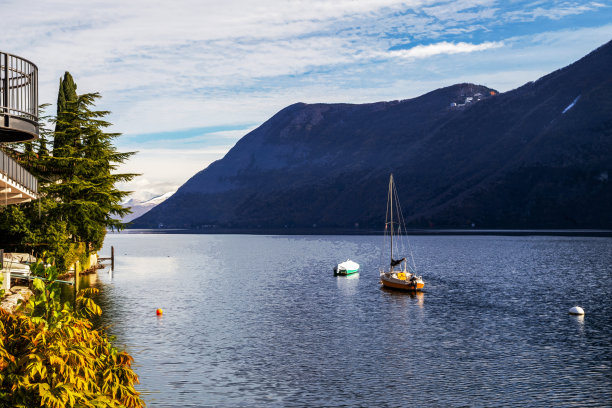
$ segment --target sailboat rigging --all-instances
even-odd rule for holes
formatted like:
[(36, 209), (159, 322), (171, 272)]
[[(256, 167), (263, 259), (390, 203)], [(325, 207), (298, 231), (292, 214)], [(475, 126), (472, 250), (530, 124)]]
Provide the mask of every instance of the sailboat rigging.
[[(393, 174), (390, 174), (388, 193), (383, 246), (381, 256), (381, 262), (385, 257), (386, 252), (390, 254), (390, 260), (387, 267), (384, 260), (381, 264), (386, 266), (380, 267), (380, 282), (384, 287), (412, 291), (419, 291), (423, 289), (425, 283), (420, 275), (418, 276), (415, 262), (409, 242), (405, 236), (406, 232), (405, 223), (399, 201), (396, 187), (394, 181)], [(389, 241), (389, 246), (387, 249), (387, 241)], [(397, 259), (394, 257), (400, 255)]]

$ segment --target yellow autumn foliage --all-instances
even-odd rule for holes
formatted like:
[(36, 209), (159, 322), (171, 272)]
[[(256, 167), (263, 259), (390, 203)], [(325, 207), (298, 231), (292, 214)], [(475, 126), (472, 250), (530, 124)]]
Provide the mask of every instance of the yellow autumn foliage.
[(34, 286), (34, 295), (27, 306), (30, 315), (12, 314), (0, 309), (0, 407), (49, 407), (54, 408), (77, 407), (145, 407), (144, 403), (133, 386), (139, 381), (131, 366), (133, 359), (129, 354), (115, 348), (104, 330), (94, 329), (88, 317), (101, 314), (100, 309), (90, 297), (96, 294), (96, 289), (87, 289), (79, 293), (76, 302), (76, 311), (68, 304), (61, 305), (54, 293), (53, 281), (56, 271), (45, 271), (45, 275), (52, 279), (46, 283), (36, 279)]

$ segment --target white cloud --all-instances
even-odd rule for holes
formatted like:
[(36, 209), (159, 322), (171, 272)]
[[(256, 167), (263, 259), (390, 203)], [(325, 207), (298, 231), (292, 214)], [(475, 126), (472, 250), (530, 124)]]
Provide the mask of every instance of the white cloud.
[(451, 20), (457, 22), (462, 22), (475, 20), (488, 19), (492, 18), (498, 9), (496, 6), (498, 2), (495, 0), (456, 0), (429, 7), (424, 7), (423, 11), (427, 14), (441, 20)]
[(409, 49), (396, 50), (390, 51), (390, 55), (405, 58), (426, 58), (437, 55), (444, 54), (449, 54), (468, 53), (490, 49), (503, 47), (503, 42), (486, 42), (479, 44), (474, 44), (463, 42), (455, 43), (445, 42), (447, 41), (428, 45), (418, 45)]
[(208, 136), (213, 137), (217, 137), (236, 141), (256, 128), (254, 127), (251, 128), (238, 130), (231, 130), (208, 133)]
[(539, 18), (545, 18), (553, 20), (559, 20), (565, 17), (574, 15), (578, 15), (601, 8), (610, 7), (604, 4), (596, 2), (590, 2), (586, 4), (582, 2), (563, 2), (563, 3), (549, 7), (537, 7), (530, 9), (520, 10), (504, 13), (504, 18), (511, 21), (531, 22)]
[[(557, 22), (565, 16), (610, 9), (600, 2), (511, 2), (511, 6), (522, 5), (522, 10), (506, 11), (507, 2), (496, 0), (313, 0), (309, 1), (245, 0), (180, 0), (170, 3), (157, 0), (121, 2), (117, 0), (79, 2), (75, 0), (41, 1), (0, 0), (0, 14), (13, 16), (3, 20), (0, 49), (28, 58), (39, 66), (40, 102), (55, 102), (59, 77), (67, 70), (73, 74), (81, 92), (99, 91), (103, 96), (97, 107), (112, 111), (113, 130), (131, 135), (213, 126), (261, 123), (287, 105), (297, 102), (364, 102), (410, 98), (439, 87), (465, 81), (478, 82), (505, 91), (569, 63), (611, 38), (612, 26), (584, 27), (522, 37), (520, 32), (508, 39), (493, 32), (507, 22), (544, 18)], [(143, 143), (136, 147), (118, 138), (119, 149), (142, 151), (130, 163), (134, 171), (146, 173), (140, 186), (177, 185), (220, 155), (211, 151), (197, 151), (208, 142), (206, 135), (188, 138)], [(228, 147), (247, 130), (208, 135), (215, 138), (227, 137)], [(179, 154), (175, 144), (189, 142), (196, 150)]]
[(136, 192), (133, 198), (145, 199), (163, 194), (167, 192), (176, 190), (192, 176), (199, 171), (205, 168), (214, 161), (222, 158), (233, 145), (227, 145), (206, 149), (172, 149), (168, 148), (142, 149), (127, 162), (117, 170), (122, 173), (135, 173), (142, 174), (130, 182), (121, 184), (117, 187), (123, 190)]

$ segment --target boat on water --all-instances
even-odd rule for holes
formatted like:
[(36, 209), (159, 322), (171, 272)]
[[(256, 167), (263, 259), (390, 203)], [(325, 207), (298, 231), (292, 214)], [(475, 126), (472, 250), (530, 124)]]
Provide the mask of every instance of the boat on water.
[(349, 259), (347, 261), (340, 263), (335, 267), (334, 268), (334, 275), (351, 275), (359, 272), (359, 264)]
[[(398, 198), (397, 191), (392, 173), (389, 180), (389, 188), (388, 192), (383, 245), (381, 255), (381, 264), (383, 265), (380, 269), (380, 282), (384, 287), (409, 291), (421, 291), (424, 287), (425, 283), (421, 276), (417, 275), (416, 266), (410, 245), (406, 235), (405, 223)], [(386, 258), (389, 253), (391, 258)]]

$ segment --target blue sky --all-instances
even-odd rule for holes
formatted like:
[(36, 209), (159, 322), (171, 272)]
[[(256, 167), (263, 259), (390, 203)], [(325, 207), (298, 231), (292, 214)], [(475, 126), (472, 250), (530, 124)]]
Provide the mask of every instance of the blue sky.
[(411, 98), (437, 88), (465, 81), (481, 84), (505, 92), (571, 63), (612, 39), (612, 0), (600, 1), (391, 0), (279, 1), (262, 0), (186, 1), (44, 1), (0, 0), (0, 15), (11, 17), (3, 20), (0, 49), (30, 59), (39, 66), (40, 102), (55, 102), (59, 77), (67, 70), (75, 77), (79, 92), (99, 91), (103, 97), (98, 106), (112, 111), (113, 130), (125, 134), (116, 142), (121, 150), (140, 151), (124, 169), (144, 174), (123, 188), (136, 191), (135, 197), (144, 198), (174, 190), (198, 171), (225, 154), (237, 140), (284, 107), (295, 102), (341, 102), (358, 103)]

